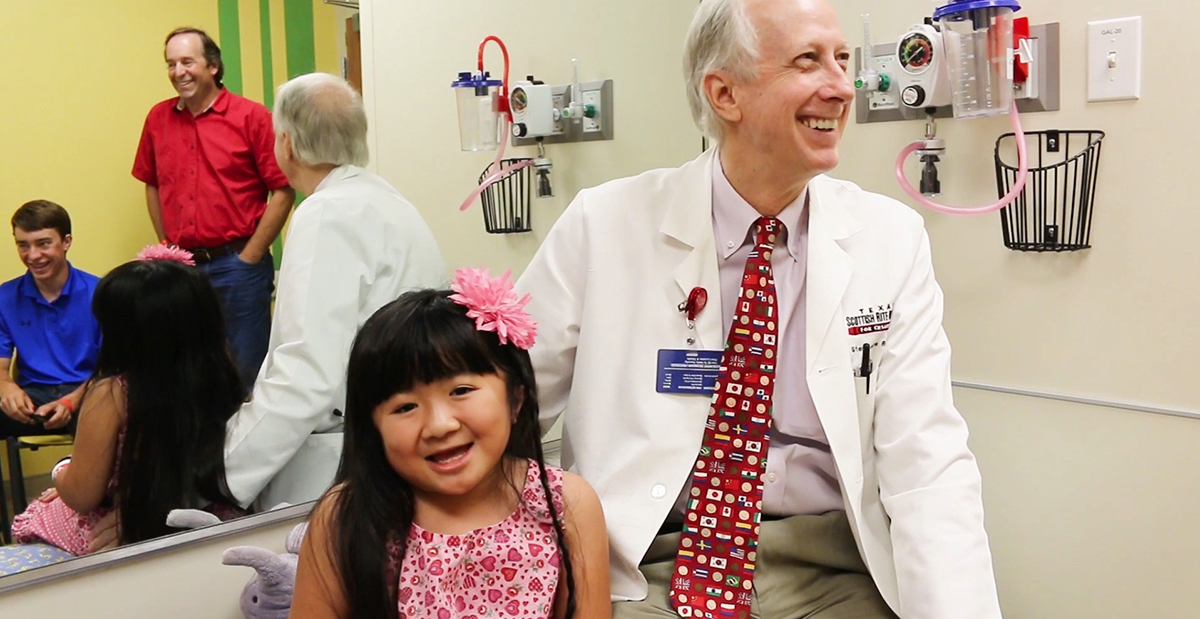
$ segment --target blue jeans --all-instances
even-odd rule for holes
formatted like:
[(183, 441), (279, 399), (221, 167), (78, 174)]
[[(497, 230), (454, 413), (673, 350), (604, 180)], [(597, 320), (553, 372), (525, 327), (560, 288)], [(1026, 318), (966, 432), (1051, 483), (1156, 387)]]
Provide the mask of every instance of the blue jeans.
[[(28, 425), (19, 422), (0, 412), (0, 438), (43, 435), (68, 434), (74, 435), (77, 421), (77, 415), (73, 415), (69, 424), (65, 427), (51, 430), (44, 428), (40, 425)], [(30, 384), (23, 388), (36, 408), (65, 396), (69, 394), (79, 387), (79, 383), (69, 384), (52, 385)]]
[(249, 264), (243, 261), (235, 254), (218, 257), (208, 263), (196, 265), (200, 270), (207, 274), (222, 304), (228, 341), (238, 366), (239, 371), (248, 394), (256, 378), (260, 367), (266, 355), (269, 342), (272, 294), (274, 289), (274, 262), (271, 254), (267, 253), (257, 264)]

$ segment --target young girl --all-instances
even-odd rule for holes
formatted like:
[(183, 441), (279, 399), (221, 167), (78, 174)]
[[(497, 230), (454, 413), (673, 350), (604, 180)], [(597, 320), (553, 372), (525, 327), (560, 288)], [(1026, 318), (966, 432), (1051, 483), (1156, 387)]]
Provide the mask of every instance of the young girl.
[(545, 465), (539, 435), (536, 385), (528, 352), (536, 330), (506, 278), (490, 279), (484, 270), (459, 270), (451, 291), (411, 291), (372, 315), (356, 337), (349, 361), (344, 451), (335, 484), (316, 506), (301, 554), (291, 618), (485, 618), (591, 619), (611, 617), (607, 536), (598, 496), (580, 477)]
[(139, 259), (115, 268), (96, 285), (92, 308), (103, 334), (96, 367), (82, 399), (72, 457), (68, 466), (55, 468), (54, 488), (13, 520), (13, 540), (24, 543), (44, 541), (77, 555), (87, 552), (93, 526), (110, 511), (118, 509), (119, 543), (138, 542), (173, 532), (166, 524), (167, 511), (177, 508), (206, 508), (222, 516), (236, 515), (235, 502), (225, 489), (223, 457), (225, 422), (240, 406), (244, 393), (234, 361), (227, 349), (220, 304), (206, 277), (189, 266), (192, 255), (182, 250), (153, 246), (139, 254)]

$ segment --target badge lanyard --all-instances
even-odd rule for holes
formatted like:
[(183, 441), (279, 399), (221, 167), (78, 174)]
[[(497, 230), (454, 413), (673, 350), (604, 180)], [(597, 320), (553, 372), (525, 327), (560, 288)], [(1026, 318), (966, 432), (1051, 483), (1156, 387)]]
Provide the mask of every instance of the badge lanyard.
[[(708, 295), (706, 290), (701, 287), (694, 287), (689, 294), (686, 300), (680, 303), (678, 307), (679, 311), (685, 314), (687, 327), (690, 331), (694, 331), (695, 327), (695, 320), (697, 316), (707, 305)], [(687, 342), (689, 346), (695, 344), (696, 340), (694, 333), (688, 335)]]

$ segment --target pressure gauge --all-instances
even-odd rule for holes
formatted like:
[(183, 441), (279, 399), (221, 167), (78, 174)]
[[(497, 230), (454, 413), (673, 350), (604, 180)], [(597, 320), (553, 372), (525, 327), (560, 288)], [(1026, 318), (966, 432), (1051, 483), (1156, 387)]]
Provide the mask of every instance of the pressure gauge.
[(513, 113), (523, 113), (528, 105), (528, 96), (524, 88), (520, 86), (516, 86), (510, 94), (510, 107)]
[(913, 32), (902, 39), (898, 46), (897, 55), (902, 68), (909, 73), (915, 75), (925, 72), (929, 67), (933, 59), (934, 51), (932, 41), (922, 32)]

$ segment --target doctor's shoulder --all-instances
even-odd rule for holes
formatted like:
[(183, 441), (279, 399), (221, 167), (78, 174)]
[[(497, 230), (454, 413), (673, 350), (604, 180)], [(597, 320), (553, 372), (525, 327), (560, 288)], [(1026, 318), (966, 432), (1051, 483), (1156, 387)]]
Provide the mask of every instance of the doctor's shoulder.
[(614, 217), (623, 220), (647, 216), (665, 208), (678, 190), (677, 186), (673, 181), (680, 168), (661, 168), (647, 171), (636, 175), (614, 179), (593, 187), (580, 190), (567, 208), (582, 210), (579, 214), (588, 219)]
[(810, 186), (825, 200), (831, 200), (847, 209), (865, 228), (880, 227), (893, 232), (917, 233), (924, 231), (924, 220), (919, 213), (905, 203), (885, 195), (868, 191), (850, 181), (835, 178), (822, 174), (813, 179)]

